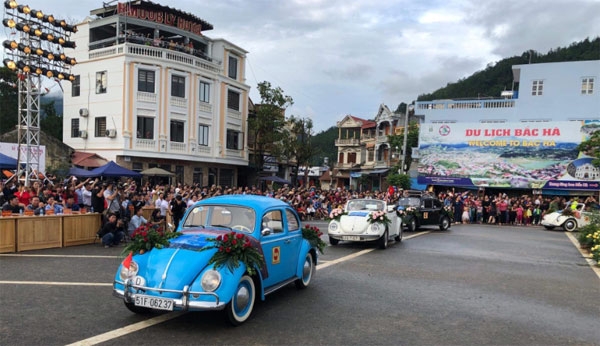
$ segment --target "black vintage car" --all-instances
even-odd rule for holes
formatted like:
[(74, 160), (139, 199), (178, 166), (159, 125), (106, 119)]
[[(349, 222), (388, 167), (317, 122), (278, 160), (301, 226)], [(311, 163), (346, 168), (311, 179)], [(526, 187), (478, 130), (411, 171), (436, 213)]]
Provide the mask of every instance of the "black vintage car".
[(437, 225), (441, 231), (449, 229), (451, 224), (451, 212), (445, 210), (442, 202), (437, 198), (425, 192), (419, 191), (404, 191), (403, 197), (399, 199), (396, 212), (402, 220), (408, 231), (414, 231), (423, 226)]

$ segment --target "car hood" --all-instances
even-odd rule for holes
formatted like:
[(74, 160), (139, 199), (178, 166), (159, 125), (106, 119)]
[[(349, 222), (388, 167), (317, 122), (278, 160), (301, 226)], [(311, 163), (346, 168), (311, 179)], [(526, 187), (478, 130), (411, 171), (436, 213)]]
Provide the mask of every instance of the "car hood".
[(160, 249), (154, 249), (143, 255), (137, 256), (133, 259), (141, 263), (145, 258), (144, 265), (140, 264), (140, 268), (138, 275), (142, 276), (146, 281), (146, 286), (150, 287), (181, 290), (185, 286), (191, 284), (207, 265), (211, 257), (216, 252), (216, 248), (202, 251), (173, 247)]
[(370, 224), (367, 220), (370, 212), (362, 211), (350, 211), (347, 215), (343, 215), (340, 219), (340, 225), (342, 230), (346, 233), (355, 234), (359, 234), (365, 232), (368, 228)]

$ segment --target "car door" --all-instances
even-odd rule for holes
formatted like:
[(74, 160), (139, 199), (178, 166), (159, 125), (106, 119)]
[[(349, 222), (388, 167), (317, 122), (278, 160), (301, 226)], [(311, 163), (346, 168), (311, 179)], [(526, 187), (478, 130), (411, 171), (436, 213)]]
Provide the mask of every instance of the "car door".
[(297, 232), (289, 232), (288, 223), (285, 218), (285, 214), (283, 209), (274, 209), (266, 211), (262, 216), (261, 230), (270, 229), (270, 234), (261, 234), (261, 243), (269, 275), (264, 281), (265, 288), (269, 287), (293, 277), (296, 269), (298, 255), (296, 249), (298, 247)]
[(438, 223), (439, 219), (439, 212), (434, 207), (434, 200), (430, 198), (426, 198), (422, 200), (421, 218), (422, 220), (421, 225), (434, 225)]

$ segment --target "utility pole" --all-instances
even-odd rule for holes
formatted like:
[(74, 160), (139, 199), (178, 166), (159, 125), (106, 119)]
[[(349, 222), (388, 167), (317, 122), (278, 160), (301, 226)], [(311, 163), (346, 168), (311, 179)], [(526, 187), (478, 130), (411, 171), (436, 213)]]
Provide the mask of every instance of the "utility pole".
[(409, 107), (413, 107), (412, 106), (407, 104), (406, 109), (404, 123), (403, 136), (402, 157), (401, 165), (399, 173), (405, 174), (406, 172), (405, 168), (407, 152), (406, 148), (407, 144), (408, 124), (409, 111)]

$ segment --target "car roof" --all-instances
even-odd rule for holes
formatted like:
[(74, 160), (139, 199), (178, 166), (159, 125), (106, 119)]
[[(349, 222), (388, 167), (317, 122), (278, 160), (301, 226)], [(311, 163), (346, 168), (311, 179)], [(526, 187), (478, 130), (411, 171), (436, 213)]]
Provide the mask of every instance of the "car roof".
[(224, 195), (212, 197), (198, 201), (195, 205), (224, 204), (230, 204), (247, 206), (252, 208), (256, 210), (262, 210), (271, 208), (282, 207), (288, 207), (290, 205), (278, 199), (270, 197), (255, 195), (245, 195), (237, 194), (235, 195)]

